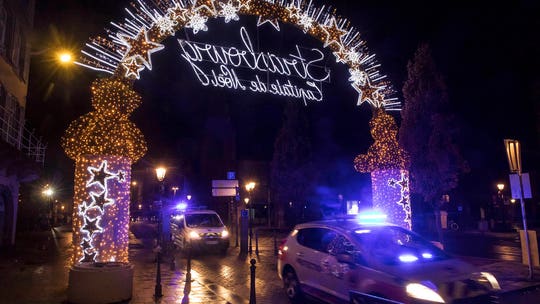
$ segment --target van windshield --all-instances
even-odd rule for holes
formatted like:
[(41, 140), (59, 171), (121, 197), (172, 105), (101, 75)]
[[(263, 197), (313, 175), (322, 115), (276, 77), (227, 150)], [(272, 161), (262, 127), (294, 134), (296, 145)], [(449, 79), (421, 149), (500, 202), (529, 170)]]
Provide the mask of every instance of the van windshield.
[(185, 217), (187, 227), (193, 228), (200, 227), (222, 227), (224, 226), (219, 217), (215, 214), (208, 213), (206, 214), (187, 214)]

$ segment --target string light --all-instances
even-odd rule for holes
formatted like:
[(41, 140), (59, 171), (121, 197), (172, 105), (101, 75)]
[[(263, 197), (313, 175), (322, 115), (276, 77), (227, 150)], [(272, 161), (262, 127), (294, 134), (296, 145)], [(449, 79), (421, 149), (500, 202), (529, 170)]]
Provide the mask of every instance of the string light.
[(408, 168), (410, 160), (405, 151), (399, 147), (397, 140), (398, 127), (392, 116), (387, 113), (382, 109), (377, 109), (369, 123), (371, 132), (374, 142), (368, 149), (366, 154), (358, 155), (354, 161), (354, 166), (357, 171), (364, 173), (371, 173), (373, 200), (373, 207), (380, 209), (389, 216), (389, 221), (397, 225), (402, 226), (407, 229), (411, 229), (411, 213), (409, 187)]
[[(394, 92), (388, 83), (380, 82), (386, 77), (380, 74), (374, 54), (370, 54), (360, 35), (347, 19), (337, 16), (331, 8), (319, 7), (306, 0), (161, 0), (147, 1), (139, 0), (132, 4), (132, 10), (126, 9), (130, 17), (123, 22), (115, 23), (111, 22), (114, 28), (108, 31), (108, 37), (93, 37), (87, 47), (91, 50), (83, 50), (81, 58), (76, 63), (88, 68), (109, 73), (117, 77), (124, 77), (130, 79), (138, 79), (143, 68), (152, 69), (151, 55), (164, 47), (159, 43), (183, 28), (192, 28), (194, 35), (201, 31), (208, 31), (208, 18), (224, 17), (225, 23), (239, 20), (239, 15), (258, 15), (257, 27), (269, 22), (279, 32), (279, 22), (291, 23), (319, 40), (336, 56), (336, 61), (348, 65), (350, 71), (354, 71), (350, 78), (352, 87), (359, 93), (358, 106), (366, 103), (375, 108), (383, 108), (388, 111), (400, 111), (401, 103), (395, 98), (389, 98)], [(358, 73), (363, 72), (367, 80), (359, 82)]]

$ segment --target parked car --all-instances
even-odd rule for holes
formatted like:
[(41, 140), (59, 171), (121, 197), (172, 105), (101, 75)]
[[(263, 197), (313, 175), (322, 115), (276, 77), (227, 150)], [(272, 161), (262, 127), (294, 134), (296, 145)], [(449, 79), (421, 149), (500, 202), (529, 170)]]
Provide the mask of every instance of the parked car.
[(218, 214), (212, 210), (186, 210), (173, 215), (171, 219), (171, 238), (175, 246), (184, 252), (190, 249), (197, 252), (210, 252), (215, 251), (225, 254), (229, 246), (229, 232)]
[(474, 266), (450, 255), (416, 233), (398, 226), (375, 221), (364, 222), (361, 217), (310, 222), (297, 225), (280, 246), (277, 265), (278, 276), (282, 279), (288, 298), (294, 303), (303, 303), (304, 296), (308, 295), (330, 303), (488, 303), (496, 300), (500, 287), (495, 277), (489, 273), (477, 271)]

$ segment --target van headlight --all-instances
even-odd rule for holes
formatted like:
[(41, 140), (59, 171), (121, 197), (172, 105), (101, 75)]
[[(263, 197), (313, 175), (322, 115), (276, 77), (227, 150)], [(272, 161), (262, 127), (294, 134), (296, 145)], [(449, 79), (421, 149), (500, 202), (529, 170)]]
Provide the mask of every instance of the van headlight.
[(418, 283), (410, 283), (406, 285), (406, 291), (409, 296), (413, 298), (423, 300), (430, 301), (436, 303), (445, 303), (444, 299), (434, 290), (422, 284)]
[(195, 231), (191, 231), (190, 233), (189, 231), (189, 238), (192, 239), (200, 239), (200, 235)]
[(229, 236), (229, 232), (227, 230), (223, 230), (221, 233), (221, 237), (224, 238), (228, 237)]

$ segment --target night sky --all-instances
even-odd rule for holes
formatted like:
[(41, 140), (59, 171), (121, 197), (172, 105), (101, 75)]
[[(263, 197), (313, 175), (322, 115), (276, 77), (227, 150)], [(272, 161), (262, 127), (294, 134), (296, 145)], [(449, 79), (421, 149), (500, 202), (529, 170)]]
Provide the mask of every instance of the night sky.
[[(451, 103), (462, 127), (461, 142), (464, 154), (471, 167), (471, 173), (461, 179), (458, 197), (463, 200), (489, 200), (496, 183), (506, 178), (508, 169), (503, 143), (504, 137), (522, 140), (524, 172), (537, 172), (540, 165), (540, 78), (537, 73), (540, 66), (539, 18), (540, 6), (537, 1), (516, 1), (502, 5), (459, 6), (454, 2), (352, 1), (313, 1), (317, 4), (331, 4), (358, 29), (381, 65), (380, 70), (388, 76), (400, 97), (402, 85), (406, 77), (406, 65), (421, 41), (430, 43), (437, 66), (445, 78)], [(191, 144), (196, 141), (207, 118), (228, 113), (237, 132), (237, 159), (270, 160), (275, 137), (281, 125), (283, 107), (288, 100), (284, 98), (201, 86), (187, 64), (179, 58), (179, 46), (173, 38), (165, 40), (166, 49), (152, 56), (153, 71), (145, 70), (135, 87), (143, 97), (143, 105), (133, 113), (132, 119), (144, 133), (149, 147), (149, 152), (136, 166), (150, 166), (162, 159), (190, 154)], [(295, 44), (324, 50), (325, 64), (331, 71), (331, 82), (323, 84), (325, 100), (320, 104), (305, 107), (312, 129), (315, 155), (328, 158), (328, 163), (335, 165), (327, 174), (338, 174), (353, 196), (367, 179), (352, 169), (352, 161), (357, 154), (365, 153), (371, 142), (368, 127), (371, 111), (367, 105), (356, 107), (357, 94), (348, 84), (346, 66), (335, 63), (334, 56), (317, 41), (293, 26), (281, 24), (280, 33), (267, 25), (257, 29), (255, 17), (241, 16), (240, 22), (223, 23), (222, 18), (208, 22), (209, 31), (193, 35), (192, 30), (177, 32), (175, 37), (222, 45), (238, 45), (239, 27), (245, 26), (262, 50), (283, 54), (292, 53)], [(60, 146), (60, 138), (71, 121), (90, 111), (90, 84), (99, 74), (79, 67), (68, 69), (55, 68), (46, 55), (32, 57), (26, 118), (48, 144), (45, 168), (48, 177), (70, 190), (74, 163), (66, 157)], [(37, 0), (33, 51), (66, 44), (79, 50), (90, 37), (103, 34), (110, 21), (122, 20), (129, 1), (77, 0)]]

